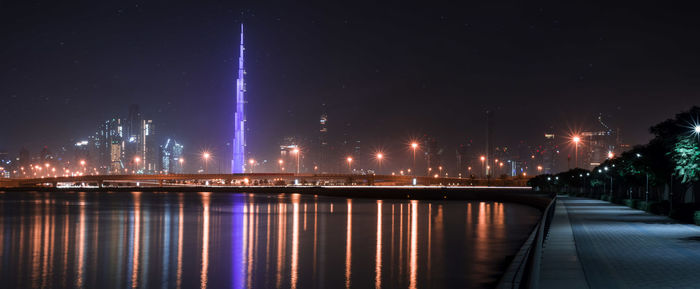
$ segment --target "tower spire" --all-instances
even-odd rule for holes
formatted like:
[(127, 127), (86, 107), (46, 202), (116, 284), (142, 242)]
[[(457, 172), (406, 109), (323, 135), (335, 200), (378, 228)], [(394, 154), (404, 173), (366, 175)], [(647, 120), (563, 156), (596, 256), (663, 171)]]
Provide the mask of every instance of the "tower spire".
[(231, 173), (245, 173), (245, 168), (246, 144), (245, 129), (246, 124), (245, 103), (246, 103), (245, 96), (245, 79), (244, 56), (243, 27), (243, 23), (241, 23), (241, 28), (239, 60), (238, 76), (236, 84), (236, 111), (234, 117), (234, 133), (232, 151), (232, 158)]

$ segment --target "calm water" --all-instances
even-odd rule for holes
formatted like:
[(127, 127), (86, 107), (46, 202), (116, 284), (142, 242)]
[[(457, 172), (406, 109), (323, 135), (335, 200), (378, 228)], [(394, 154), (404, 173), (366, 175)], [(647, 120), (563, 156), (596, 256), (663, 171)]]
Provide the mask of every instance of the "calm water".
[(376, 200), (286, 195), (256, 195), (213, 193), (23, 193), (7, 192), (0, 195), (0, 288), (348, 288), (480, 288), (493, 286), (507, 265), (507, 257), (515, 253), (540, 214), (536, 209), (518, 204), (485, 202)]

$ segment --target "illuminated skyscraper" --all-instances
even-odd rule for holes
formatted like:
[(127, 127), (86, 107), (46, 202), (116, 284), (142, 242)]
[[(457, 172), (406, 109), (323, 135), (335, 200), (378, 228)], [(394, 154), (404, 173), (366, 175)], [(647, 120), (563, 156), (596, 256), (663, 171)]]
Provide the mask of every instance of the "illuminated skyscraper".
[(245, 173), (245, 167), (246, 146), (245, 131), (246, 118), (245, 111), (245, 82), (244, 55), (243, 28), (243, 24), (241, 24), (241, 30), (239, 64), (238, 76), (236, 90), (236, 110), (234, 118), (235, 124), (235, 128), (233, 140), (231, 173)]

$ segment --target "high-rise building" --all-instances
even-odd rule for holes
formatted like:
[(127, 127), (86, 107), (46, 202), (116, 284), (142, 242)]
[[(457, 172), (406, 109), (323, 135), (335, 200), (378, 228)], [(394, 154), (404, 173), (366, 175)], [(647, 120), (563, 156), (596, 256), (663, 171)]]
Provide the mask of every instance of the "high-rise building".
[(25, 168), (28, 169), (32, 162), (30, 153), (27, 149), (23, 147), (20, 151), (19, 154), (17, 161), (20, 166)]
[(246, 164), (245, 160), (246, 154), (246, 139), (245, 135), (246, 131), (245, 98), (245, 91), (246, 93), (245, 82), (244, 53), (243, 28), (243, 24), (241, 24), (240, 46), (239, 61), (238, 77), (236, 85), (236, 110), (234, 118), (234, 129), (232, 161), (231, 170), (232, 173), (244, 173)]
[(328, 172), (330, 168), (328, 164), (329, 160), (329, 150), (327, 120), (328, 122), (328, 116), (326, 110), (326, 106), (324, 103), (322, 106), (322, 111), (319, 122), (319, 148), (317, 165), (321, 172)]
[(619, 132), (609, 127), (603, 120), (603, 116), (599, 115), (597, 118), (598, 129), (587, 131), (581, 133), (582, 143), (579, 148), (583, 150), (583, 154), (579, 154), (579, 158), (583, 158), (582, 167), (587, 169), (591, 169), (599, 165), (611, 154), (615, 155), (620, 152), (617, 151), (619, 144)]
[(103, 173), (118, 173), (114, 170), (117, 166), (112, 164), (114, 163), (122, 161), (123, 155), (121, 154), (122, 150), (119, 149), (120, 154), (118, 155), (114, 153), (113, 144), (121, 146), (123, 143), (123, 131), (122, 120), (117, 117), (101, 122), (95, 137), (95, 147), (98, 153), (98, 158), (96, 166)]
[(176, 141), (169, 138), (164, 145), (161, 146), (160, 155), (161, 163), (160, 167), (164, 174), (173, 173), (182, 173), (183, 171), (182, 167), (184, 162), (181, 162), (183, 150), (183, 146)]
[(467, 177), (478, 174), (478, 170), (479, 166), (477, 158), (473, 151), (473, 142), (470, 138), (464, 143), (459, 145), (456, 151), (457, 162), (458, 162), (457, 168), (458, 174), (462, 173), (462, 176)]
[(280, 144), (280, 160), (282, 160), (282, 163), (280, 163), (280, 169), (286, 172), (297, 172), (298, 168), (299, 172), (303, 171), (303, 159), (305, 155), (300, 151), (300, 147), (299, 142), (296, 137), (285, 137)]
[[(438, 145), (436, 138), (432, 137), (428, 137), (425, 141), (424, 147), (426, 148), (425, 153), (426, 159), (428, 166), (427, 171), (433, 171), (433, 170), (437, 171), (442, 165), (440, 157), (441, 153), (441, 150)], [(418, 167), (417, 169), (416, 167), (417, 173), (421, 171)]]
[(557, 157), (559, 153), (558, 148), (555, 141), (555, 135), (553, 132), (553, 128), (544, 133), (544, 142), (541, 153), (542, 159), (542, 173), (549, 174), (553, 174), (556, 170), (556, 165)]
[(155, 132), (153, 122), (152, 120), (146, 120), (144, 119), (141, 126), (142, 130), (141, 137), (140, 150), (141, 162), (139, 163), (140, 169), (143, 173), (156, 173), (159, 169), (159, 165), (160, 161), (158, 159), (159, 154), (158, 149), (157, 140), (155, 136)]
[(127, 160), (132, 159), (139, 155), (139, 151), (141, 141), (142, 127), (142, 117), (138, 105), (134, 104), (129, 106), (129, 110), (128, 117), (125, 121), (124, 138), (125, 145), (124, 150), (124, 155)]
[[(486, 113), (486, 157), (485, 162), (489, 165), (494, 158), (493, 153), (494, 155), (494, 142), (493, 138), (494, 130), (494, 114), (493, 110), (487, 110)], [(486, 175), (492, 175), (492, 172), (488, 168), (490, 167), (487, 165), (486, 168)]]

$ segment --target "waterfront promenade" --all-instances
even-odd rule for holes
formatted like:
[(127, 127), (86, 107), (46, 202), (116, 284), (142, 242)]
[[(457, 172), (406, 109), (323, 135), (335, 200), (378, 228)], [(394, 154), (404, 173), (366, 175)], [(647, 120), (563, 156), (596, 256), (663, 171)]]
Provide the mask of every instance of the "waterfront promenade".
[(700, 227), (688, 224), (680, 224), (667, 217), (654, 215), (642, 211), (603, 201), (580, 198), (560, 198), (550, 232), (543, 251), (542, 270), (540, 281), (541, 288), (700, 288)]

